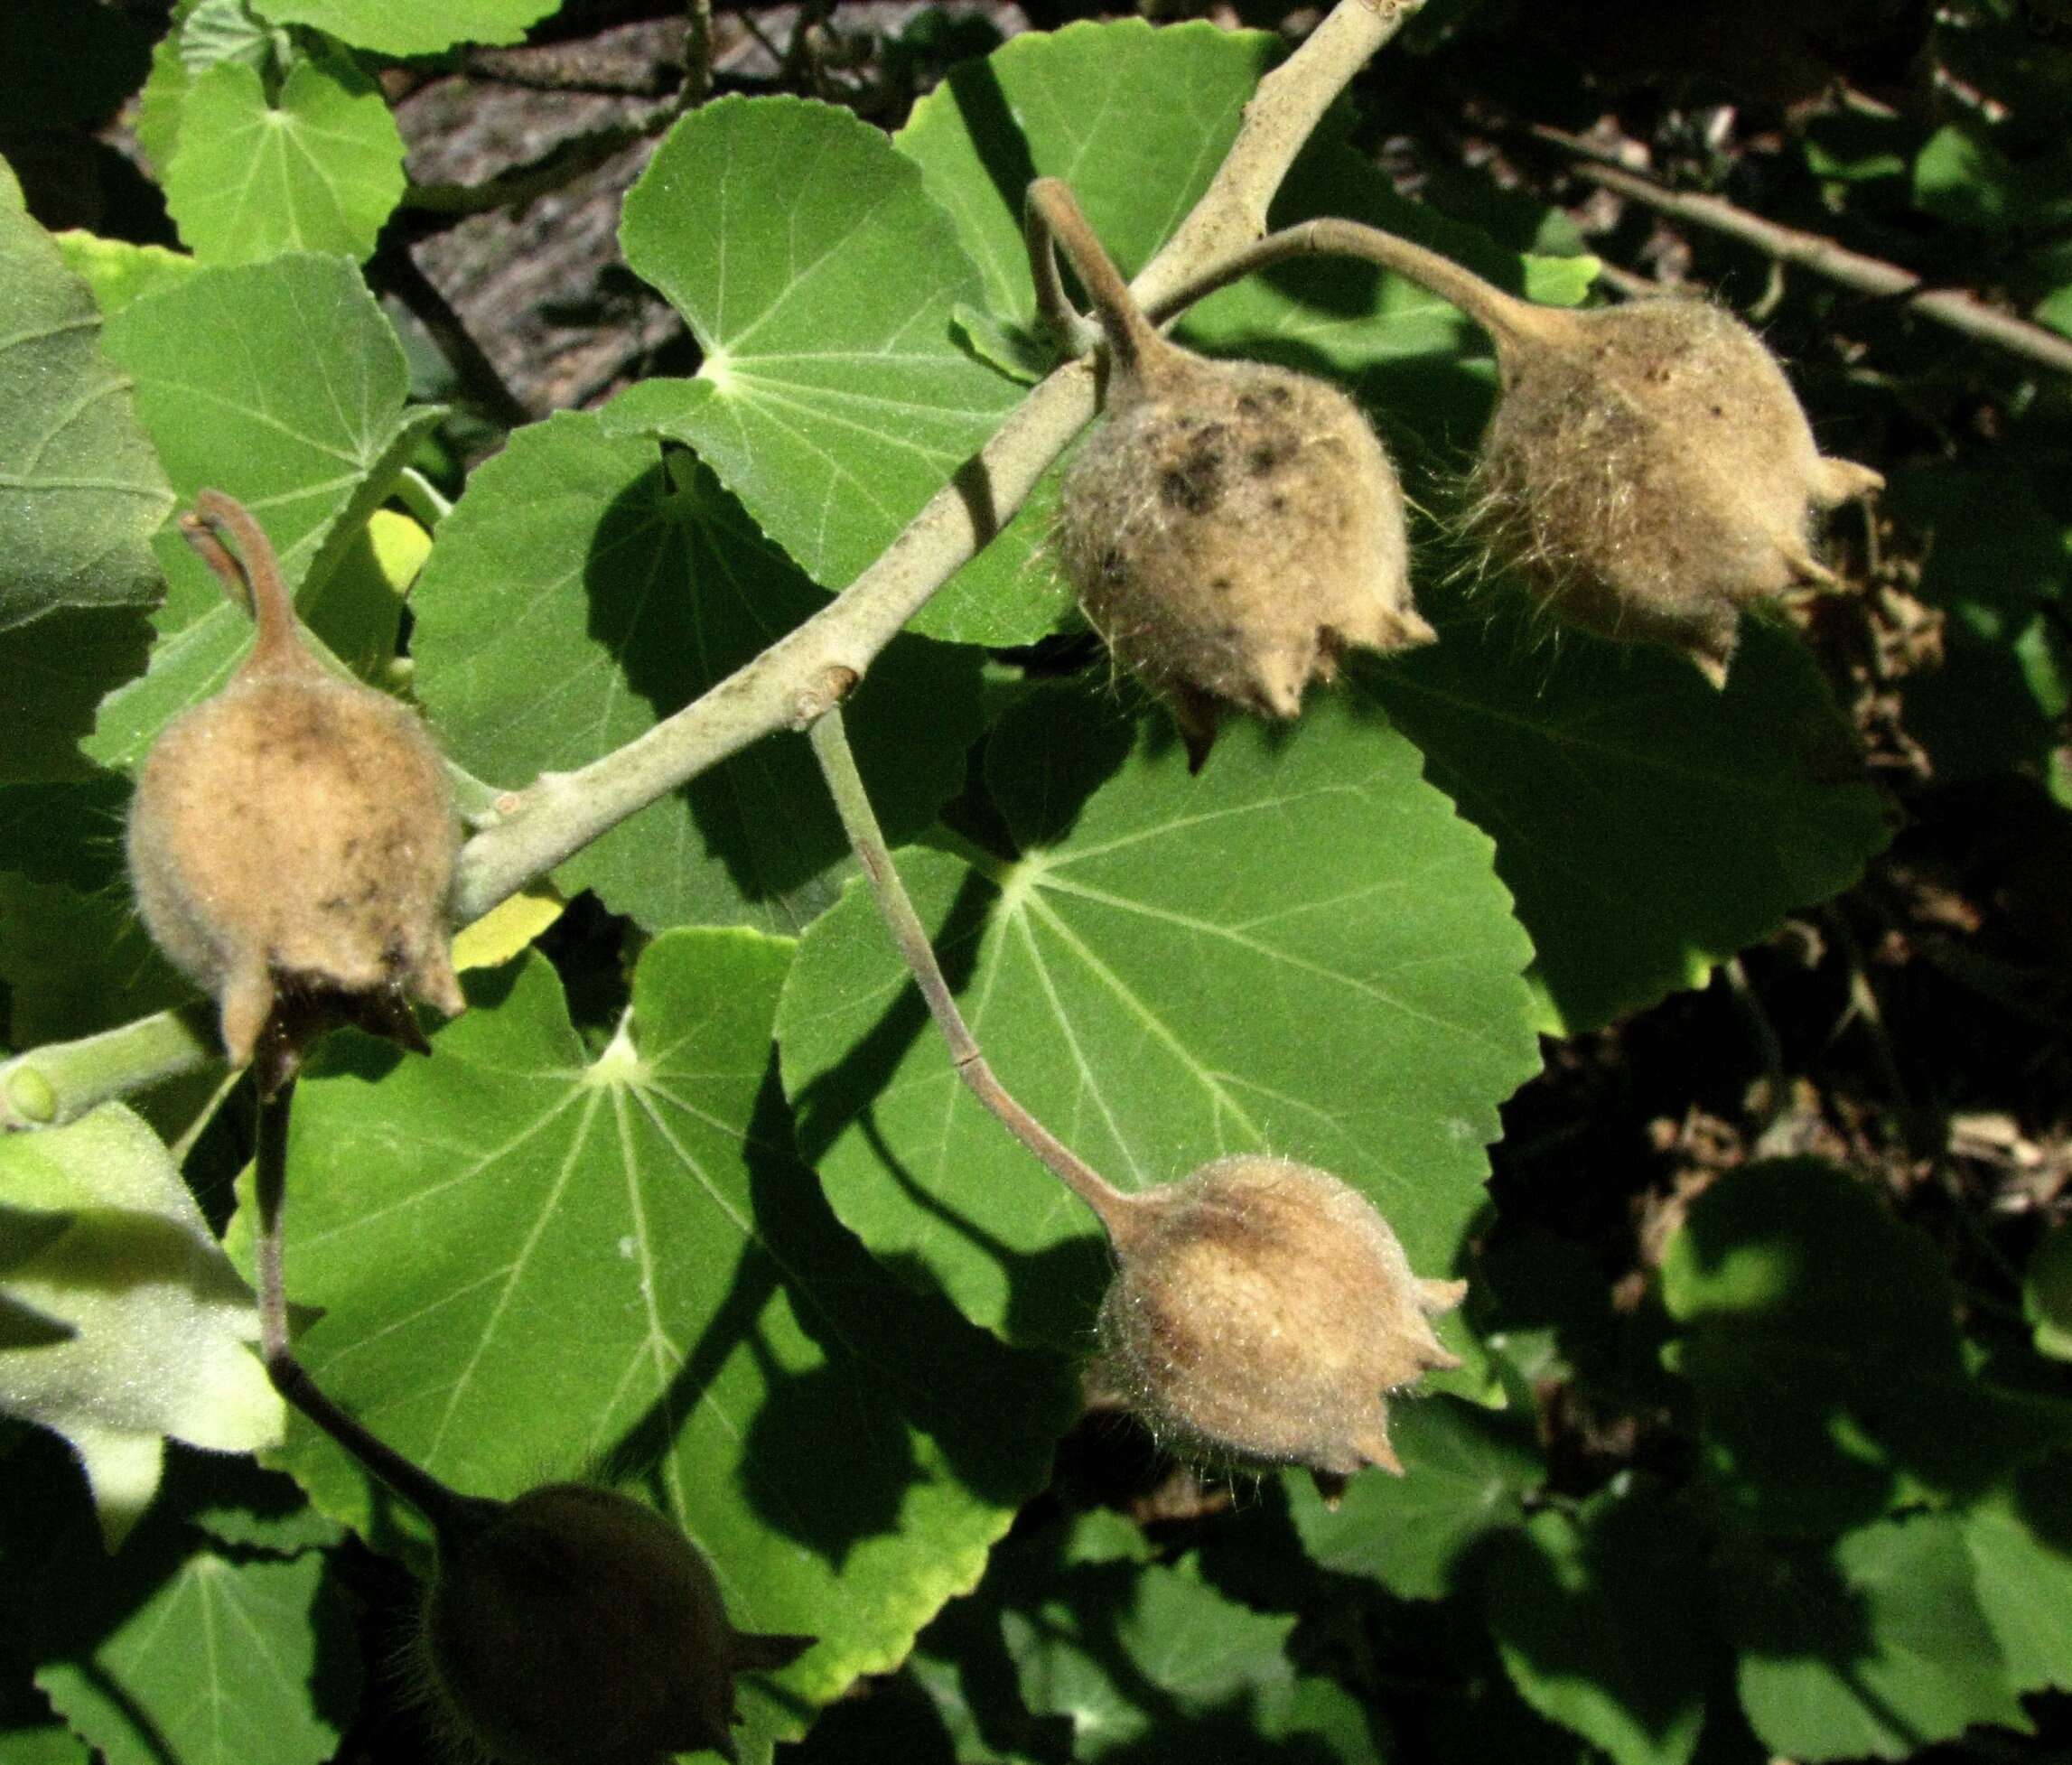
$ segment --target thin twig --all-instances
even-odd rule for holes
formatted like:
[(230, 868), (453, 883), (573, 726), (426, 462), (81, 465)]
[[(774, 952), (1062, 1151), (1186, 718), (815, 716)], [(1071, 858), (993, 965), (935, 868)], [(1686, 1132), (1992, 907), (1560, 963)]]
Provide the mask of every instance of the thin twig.
[(905, 891), (849, 746), (840, 709), (831, 707), (811, 726), (809, 741), (841, 819), (894, 943), (916, 981), (949, 1051), (954, 1069), (966, 1086), (1034, 1155), (1092, 1209), (1115, 1244), (1125, 1242), (1137, 1219), (1140, 1206), (1107, 1181), (1060, 1142), (1008, 1092), (990, 1066), (961, 1013), (939, 965), (928, 933)]
[(489, 1506), (479, 1499), (463, 1496), (374, 1435), (323, 1393), (293, 1353), (285, 1281), (283, 1222), (289, 1122), (295, 1081), (290, 1077), (269, 1098), (260, 1098), (255, 1164), (255, 1191), (258, 1220), (255, 1247), (263, 1360), (271, 1381), (280, 1395), (393, 1492), (414, 1506), (442, 1534), (479, 1520)]
[(1056, 338), (1083, 351), (1084, 323), (1066, 298), (1057, 272), (1056, 249), (1062, 247), (1095, 309), (1115, 367), (1126, 376), (1137, 373), (1144, 358), (1168, 347), (1147, 320), (1069, 187), (1059, 180), (1046, 177), (1031, 183), (1025, 197), (1025, 230), (1040, 310)]
[(714, 88), (712, 0), (686, 0), (686, 19), (685, 39), (685, 75), (678, 100), (680, 107), (687, 108), (703, 102)]
[(1769, 220), (1707, 193), (1673, 191), (1623, 168), (1597, 162), (1591, 145), (1562, 131), (1541, 126), (1534, 134), (1586, 160), (1573, 168), (1579, 175), (1653, 209), (1738, 239), (1778, 260), (1800, 266), (1833, 282), (1869, 294), (1899, 300), (1926, 318), (2060, 372), (2072, 373), (2072, 340), (1990, 305), (1967, 291), (1930, 288), (1916, 272), (1853, 251), (1826, 238)]

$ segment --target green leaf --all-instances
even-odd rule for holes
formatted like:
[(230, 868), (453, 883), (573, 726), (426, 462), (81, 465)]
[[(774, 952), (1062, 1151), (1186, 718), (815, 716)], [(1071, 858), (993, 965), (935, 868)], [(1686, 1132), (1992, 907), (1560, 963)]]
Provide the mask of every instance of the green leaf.
[(105, 238), (72, 229), (54, 236), (68, 268), (88, 285), (104, 318), (142, 295), (180, 285), (200, 267), (194, 257), (161, 247)]
[(328, 55), (297, 61), (270, 104), (259, 72), (241, 61), (225, 61), (191, 78), (182, 102), (176, 145), (163, 172), (167, 205), (188, 247), (204, 262), (244, 265), (293, 251), (339, 252), (364, 259), (404, 191), (403, 144), (381, 92), (370, 79), (343, 57)]
[(169, 32), (153, 48), (149, 73), (139, 98), (135, 126), (137, 140), (161, 183), (177, 145), (180, 115), (191, 78), (181, 55), (178, 32)]
[(194, 0), (176, 32), (182, 63), (191, 74), (199, 74), (226, 61), (240, 61), (264, 77), (278, 72), (275, 53), (276, 33), (253, 12), (247, 0)]
[(223, 1255), (163, 1145), (128, 1108), (111, 1102), (67, 1127), (0, 1137), (0, 1190), (17, 1209), (70, 1217), (70, 1226), (43, 1248), (8, 1267), (0, 1282), (7, 1299), (72, 1328), (73, 1339), (50, 1346), (0, 1352), (0, 1411), (61, 1433), (85, 1461), (108, 1538), (117, 1542), (141, 1512), (156, 1486), (164, 1434), (221, 1452), (250, 1451), (281, 1439), (284, 1409), (247, 1344), (257, 1337), (257, 1316), (250, 1294)]
[(1715, 693), (1681, 658), (1565, 632), (1556, 651), (1530, 655), (1531, 618), (1507, 595), (1471, 603), (1426, 584), (1419, 604), (1442, 631), (1442, 642), (1362, 669), (1361, 680), (1427, 757), (1430, 778), (1497, 842), (1497, 865), (1537, 951), (1537, 975), (1561, 1025), (1572, 1033), (1602, 1025), (1680, 988), (1702, 984), (1714, 963), (1777, 929), (1788, 912), (1847, 888), (1887, 837), (1881, 799), (1866, 781), (1853, 740), (1806, 650), (1791, 636), (1748, 620), (1726, 691)]
[(1674, 1364), (1698, 1389), (1707, 1469), (1733, 1508), (1754, 1525), (1776, 1530), (1839, 1530), (1910, 1499), (1980, 1490), (2017, 1461), (2072, 1431), (2072, 1407), (1993, 1391), (1973, 1377), (1964, 1364), (1947, 1275), (1933, 1243), (1888, 1214), (1867, 1185), (1813, 1159), (1750, 1164), (1719, 1180), (1699, 1198), (1664, 1255), (1662, 1298), (1685, 1331), (1674, 1347)]
[[(648, 379), (614, 401), (605, 417), (613, 433), (660, 434), (692, 445), (761, 525), (818, 583), (841, 587), (873, 561), (1021, 398), (1022, 388), (967, 353), (952, 331), (956, 306), (977, 299), (980, 285), (949, 222), (926, 194), (919, 173), (875, 130), (839, 109), (797, 99), (724, 98), (678, 121), (625, 200), (621, 238), (629, 266), (667, 296), (689, 324), (705, 357), (695, 379)], [(918, 627), (966, 641), (1027, 641), (1048, 629), (1057, 607), (967, 608), (953, 596)]]
[(1191, 1562), (1176, 1568), (1122, 1564), (1071, 1569), (1027, 1611), (1010, 1607), (1002, 1622), (1026, 1705), (1036, 1716), (1061, 1716), (1070, 1724), (1074, 1760), (1209, 1758), (1230, 1750), (1261, 1764), (1320, 1757), (1352, 1761), (1380, 1760), (1357, 1702), (1335, 1686), (1298, 1676), (1285, 1651), (1294, 1618), (1250, 1611), (1208, 1585)]
[(323, 1677), (326, 1701), (350, 1708), (354, 1662), (351, 1613), (315, 1552), (284, 1560), (227, 1557), (203, 1548), (170, 1565), (163, 1560), (171, 1542), (138, 1560), (126, 1552), (115, 1585), (105, 1587), (107, 1634), (83, 1639), (80, 1654), (40, 1667), (35, 1679), (76, 1731), (98, 1748), (109, 1765), (314, 1765), (334, 1754), (342, 1727), (335, 1711), (318, 1707), (315, 1682)]
[(1333, 1681), (1298, 1672), (1287, 1651), (1294, 1618), (1253, 1611), (1209, 1583), (1194, 1559), (1171, 1567), (1148, 1560), (1143, 1534), (1115, 1515), (1095, 1511), (1004, 1546), (976, 1594), (945, 1615), (921, 1641), (914, 1669), (958, 1742), (957, 1757), (1026, 1765), (1054, 1760), (1131, 1761), (1132, 1765), (1189, 1758), (1288, 1765), (1324, 1760), (1372, 1761), (1381, 1758), (1361, 1705)]
[(0, 675), (14, 683), (7, 742), (0, 749), (0, 783), (81, 777), (89, 770), (77, 751), (100, 695), (136, 671), (148, 634), (140, 610), (156, 602), (162, 584), (147, 543), (173, 500), (163, 472), (136, 418), (125, 378), (102, 353), (99, 318), (90, 294), (67, 268), (52, 239), (30, 218), (12, 173), (0, 163), (0, 551), (8, 564), (0, 579)]
[(2067, 1482), (2067, 1458), (2060, 1453), (2021, 1468), (2007, 1482), (1968, 1507), (1962, 1516), (1965, 1539), (1974, 1566), (1979, 1603), (2005, 1658), (2011, 1683), (2017, 1690), (2072, 1689), (2072, 1486)]
[[(126, 890), (108, 890), (89, 896), (61, 884), (39, 882), (0, 870), (0, 979), (9, 991), (5, 1021), (11, 1042), (20, 1049), (91, 1033), (193, 997), (194, 987), (173, 973), (157, 953), (137, 919)], [(119, 827), (107, 826), (103, 836), (119, 842)]]
[(2038, 1351), (2057, 1359), (2072, 1359), (2072, 1228), (2060, 1223), (2049, 1229), (2038, 1243), (2027, 1267), (2023, 1290), (2024, 1312), (2031, 1325)]
[(0, 1732), (0, 1765), (92, 1765), (92, 1757), (85, 1744), (61, 1723), (48, 1723), (33, 1727), (8, 1728)]
[(1757, 1733), (1774, 1754), (1807, 1762), (1872, 1755), (1897, 1760), (1983, 1722), (2028, 1729), (1998, 1644), (1979, 1607), (1962, 1524), (1949, 1515), (1923, 1514), (1865, 1526), (1833, 1545), (1766, 1552), (1729, 1552), (1718, 1565), (1725, 1625), (1740, 1654), (1741, 1700)]
[[(297, 1095), (286, 1235), (290, 1294), (323, 1313), (300, 1344), (323, 1388), (398, 1448), (464, 1490), (507, 1498), (547, 1476), (588, 1470), (636, 1486), (683, 1525), (714, 1564), (733, 1623), (744, 1630), (811, 1632), (819, 1643), (775, 1681), (743, 1681), (748, 1742), (791, 1733), (859, 1673), (890, 1669), (945, 1598), (971, 1585), (1018, 1505), (1045, 1480), (1051, 1442), (1075, 1394), (1050, 1365), (1012, 1355), (884, 1279), (819, 1206), (810, 1175), (797, 1165), (770, 1066), (769, 1032), (790, 948), (748, 930), (668, 932), (648, 947), (634, 980), (631, 1017), (602, 1054), (589, 1054), (570, 1024), (555, 972), (538, 957), (469, 980), (473, 1009), (438, 1034), (427, 1060), (353, 1036), (335, 1036)], [(366, 1480), (311, 1430), (293, 1429), (285, 1461), (324, 1509), (365, 1530), (375, 1508)]]
[(2012, 768), (2041, 771), (2058, 744), (2067, 698), (2063, 609), (2072, 587), (2072, 532), (2053, 510), (2057, 488), (2019, 469), (1968, 472), (1942, 465), (1897, 473), (1881, 506), (1923, 535), (1928, 546), (1918, 592), (1944, 612), (1942, 664), (1909, 682), (1908, 731), (1927, 748), (1937, 780), (1952, 781), (1988, 777)]
[(1401, 1600), (1440, 1600), (1457, 1591), (1474, 1547), (1488, 1536), (1524, 1523), (1523, 1499), (1544, 1480), (1545, 1472), (1528, 1422), (1447, 1396), (1391, 1405), (1389, 1433), (1405, 1469), (1403, 1478), (1362, 1475), (1350, 1480), (1335, 1505), (1326, 1505), (1307, 1473), (1289, 1472), (1284, 1478), (1293, 1522), (1309, 1558), (1328, 1570), (1371, 1577)]
[[(668, 461), (652, 440), (606, 437), (595, 416), (565, 414), (514, 434), (505, 452), (478, 470), (441, 533), (415, 595), (415, 686), (455, 758), (479, 775), (522, 783), (544, 769), (571, 769), (649, 730), (826, 603), (824, 595), (761, 535), (710, 473), (680, 451)], [(850, 849), (802, 738), (783, 733), (765, 740), (614, 828), (555, 873), (568, 893), (588, 887), (652, 929), (695, 920), (797, 931), (830, 903)], [(981, 729), (979, 657), (917, 638), (900, 638), (882, 655), (855, 699), (853, 721), (886, 817), (906, 834), (924, 826), (965, 780), (964, 749)]]
[[(1114, 1183), (1132, 1191), (1175, 1179), (1215, 1155), (1262, 1147), (1329, 1169), (1364, 1191), (1393, 1224), (1421, 1275), (1443, 1275), (1478, 1205), (1498, 1103), (1538, 1065), (1520, 969), (1528, 951), (1489, 869), (1489, 845), (1419, 779), (1417, 752), (1385, 724), (1337, 697), (1317, 705), (1296, 731), (1231, 728), (1197, 779), (1161, 720), (1134, 730), (1098, 698), (1052, 691), (1009, 716), (988, 749), (988, 784), (1016, 841), (1016, 857), (909, 849), (898, 860), (970, 1021), (1011, 1092)], [(779, 1019), (786, 1088), (801, 1113), (801, 1139), (842, 1219), (890, 1265), (943, 1288), (972, 1320), (1016, 1340), (1081, 1340), (1109, 1268), (1090, 1219), (961, 1087), (865, 892), (854, 890), (809, 930)]]
[(431, 55), (462, 43), (509, 44), (520, 42), (527, 27), (555, 10), (560, 0), (443, 0), (435, 7), (418, 0), (259, 0), (260, 9), (274, 23), (308, 24), (359, 48), (395, 56)]
[(1134, 276), (1199, 200), (1235, 137), (1245, 102), (1283, 50), (1280, 38), (1269, 32), (1227, 31), (1204, 21), (1161, 26), (1131, 18), (1108, 23), (1074, 23), (1056, 32), (1018, 35), (980, 62), (965, 62), (918, 104), (895, 140), (900, 152), (921, 169), (929, 195), (954, 221), (957, 237), (982, 277), (984, 311), (1026, 327), (1035, 313), (1022, 228), (1023, 192), (1039, 175), (1068, 177), (1088, 219), (1125, 276)]
[[(182, 502), (206, 486), (236, 495), (261, 519), (319, 639), (331, 639), (319, 601), (326, 579), (439, 413), (435, 407), (406, 409), (406, 369), (393, 331), (353, 267), (341, 258), (290, 255), (255, 266), (201, 269), (177, 287), (129, 304), (107, 322), (108, 352), (135, 379), (138, 410)], [(133, 767), (170, 717), (221, 686), (250, 639), (250, 620), (229, 602), (214, 577), (169, 526), (155, 542), (168, 585), (149, 673), (104, 703), (89, 752), (107, 767)]]
[(1485, 1610), (1507, 1671), (1519, 1692), (1536, 1710), (1601, 1747), (1617, 1765), (1686, 1765), (1698, 1742), (1715, 1639), (1703, 1618), (1703, 1569), (1687, 1518), (1642, 1497), (1605, 1495), (1586, 1505), (1576, 1518), (1548, 1509), (1499, 1540), (1484, 1574)]

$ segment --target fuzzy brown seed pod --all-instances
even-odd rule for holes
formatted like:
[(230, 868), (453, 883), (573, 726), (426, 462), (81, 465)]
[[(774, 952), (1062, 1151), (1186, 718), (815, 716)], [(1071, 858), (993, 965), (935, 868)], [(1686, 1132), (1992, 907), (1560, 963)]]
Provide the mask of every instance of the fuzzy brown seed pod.
[(1209, 1459), (1294, 1463), (1340, 1475), (1374, 1464), (1401, 1474), (1386, 1430), (1386, 1395), (1414, 1384), (1424, 1372), (1460, 1365), (1441, 1345), (1429, 1320), (1459, 1303), (1465, 1284), (1418, 1279), (1389, 1226), (1361, 1194), (1329, 1173), (1283, 1158), (1244, 1154), (1209, 1163), (1178, 1183), (1137, 1194), (1112, 1229), (1119, 1266), (1099, 1314), (1106, 1369), (1157, 1435)]
[(1293, 718), (1311, 680), (1330, 681), (1347, 649), (1392, 650), (1430, 641), (1435, 634), (1412, 603), (1404, 499), (1393, 464), (1357, 405), (1330, 383), (1273, 366), (1206, 360), (1166, 341), (1144, 319), (1063, 186), (1046, 179), (1031, 189), (1031, 209), (1066, 247), (1095, 303), (1109, 349), (1106, 408), (1063, 483), (1055, 544), (1087, 617), (1117, 660), (1170, 702), (1199, 759), (1222, 705)]
[(442, 1529), (437, 1575), (425, 1607), (421, 1652), (433, 1688), (462, 1731), (502, 1765), (661, 1765), (672, 1754), (708, 1748), (733, 1759), (737, 1673), (780, 1668), (813, 1644), (808, 1637), (743, 1634), (732, 1629), (710, 1565), (677, 1528), (655, 1510), (608, 1490), (564, 1482), (534, 1489), (477, 1523)]
[(1491, 543), (1563, 618), (1611, 638), (1661, 643), (1684, 652), (1715, 686), (1723, 686), (1742, 608), (1802, 586), (1835, 581), (1809, 548), (1813, 514), (1881, 487), (1878, 472), (1820, 453), (1804, 413), (1776, 360), (1751, 332), (1722, 309), (1703, 301), (1663, 298), (1585, 313), (1536, 308), (1507, 299), (1489, 317), (1504, 388), (1477, 464), (1477, 519)]
[[(217, 492), (203, 491), (184, 524), (189, 538), (231, 585), (247, 590), (258, 632), (252, 652), (220, 693), (180, 715), (163, 731), (145, 761), (128, 814), (127, 864), (138, 911), (150, 934), (173, 964), (219, 1000), (224, 1043), (234, 1063), (248, 1062), (283, 995), (337, 1002), (338, 1011), (411, 1040), (416, 1033), (401, 1000), (408, 994), (454, 1013), (464, 1004), (448, 952), (446, 907), (460, 831), (441, 757), (415, 713), (381, 693), (331, 675), (304, 645), (266, 537), (243, 508)], [(234, 559), (215, 534), (219, 527), (236, 539), (243, 556)]]

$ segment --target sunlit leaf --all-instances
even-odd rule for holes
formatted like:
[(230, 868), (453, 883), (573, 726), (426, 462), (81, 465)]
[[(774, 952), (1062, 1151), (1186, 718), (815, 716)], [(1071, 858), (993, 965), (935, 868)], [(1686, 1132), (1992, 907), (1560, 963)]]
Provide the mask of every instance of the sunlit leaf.
[(0, 1352), (0, 1411), (53, 1429), (72, 1443), (94, 1483), (104, 1529), (117, 1540), (133, 1525), (155, 1487), (163, 1435), (220, 1451), (248, 1451), (280, 1440), (284, 1410), (247, 1344), (257, 1339), (258, 1319), (249, 1293), (223, 1255), (163, 1145), (129, 1109), (111, 1102), (70, 1126), (0, 1137), (0, 1187), (13, 1207), (67, 1218), (67, 1229), (0, 1275), (6, 1297), (75, 1331), (68, 1341)]
[(379, 88), (346, 58), (326, 56), (298, 61), (271, 102), (259, 72), (241, 61), (226, 61), (191, 79), (182, 102), (177, 141), (164, 172), (167, 203), (187, 246), (205, 263), (251, 263), (287, 252), (340, 252), (364, 258), (404, 191), (403, 143)]
[[(470, 981), (472, 1010), (440, 1033), (428, 1060), (356, 1039), (339, 1041), (296, 1099), (287, 1227), (290, 1296), (323, 1312), (301, 1345), (319, 1383), (390, 1442), (464, 1490), (508, 1497), (546, 1476), (592, 1472), (632, 1486), (681, 1523), (713, 1562), (737, 1628), (816, 1634), (818, 1645), (776, 1679), (742, 1682), (751, 1746), (789, 1733), (859, 1673), (891, 1668), (943, 1601), (977, 1579), (989, 1546), (1046, 1472), (1050, 1439), (1071, 1396), (1047, 1366), (1013, 1356), (882, 1276), (819, 1205), (810, 1174), (797, 1166), (770, 1067), (770, 1027), (790, 947), (742, 930), (669, 933), (649, 946), (635, 980), (630, 1021), (600, 1054), (572, 1030), (554, 973), (539, 957)], [(285, 1459), (322, 1508), (366, 1528), (376, 1511), (362, 1477), (308, 1431), (293, 1432)]]
[[(919, 171), (866, 124), (826, 106), (775, 98), (721, 98), (677, 123), (626, 199), (621, 238), (629, 264), (684, 314), (705, 357), (695, 379), (649, 378), (613, 402), (605, 417), (613, 433), (664, 434), (693, 446), (763, 528), (818, 583), (840, 588), (872, 562), (1020, 399), (1023, 388), (967, 354), (952, 332), (954, 307), (977, 297), (980, 285), (948, 219), (928, 197)], [(922, 628), (971, 640), (1017, 641), (1048, 630), (1050, 614), (957, 625), (951, 608)]]
[(1983, 1722), (2027, 1728), (2002, 1651), (1979, 1607), (1962, 1526), (1953, 1515), (1922, 1514), (1864, 1526), (1833, 1545), (1729, 1553), (1719, 1568), (1725, 1625), (1740, 1654), (1739, 1686), (1742, 1704), (1758, 1735), (1777, 1756), (1812, 1761), (1873, 1756), (1899, 1760)]
[[(1263, 1148), (1326, 1168), (1365, 1191), (1392, 1223), (1421, 1274), (1443, 1275), (1479, 1198), (1497, 1105), (1537, 1066), (1520, 968), (1527, 949), (1489, 868), (1489, 845), (1420, 779), (1416, 752), (1382, 721), (1336, 699), (1319, 704), (1293, 733), (1232, 728), (1197, 778), (1162, 722), (1135, 728), (1097, 698), (1048, 694), (1002, 724), (989, 747), (988, 783), (1014, 837), (1014, 855), (909, 848), (898, 860), (970, 1021), (1011, 1092), (1110, 1181), (1128, 1191), (1173, 1180), (1217, 1154)], [(808, 932), (779, 1020), (786, 1087), (800, 1113), (801, 1137), (840, 1216), (888, 1265), (941, 1285), (970, 1318), (1010, 1336), (1081, 1340), (1109, 1267), (1089, 1215), (964, 1091), (865, 892), (854, 890)]]
[[(139, 413), (182, 500), (208, 487), (237, 496), (263, 523), (320, 639), (332, 635), (318, 593), (438, 413), (435, 408), (406, 409), (407, 378), (400, 345), (363, 281), (344, 259), (295, 255), (250, 266), (201, 269), (173, 289), (129, 303), (107, 322), (108, 352), (135, 380)], [(107, 767), (134, 766), (170, 716), (221, 686), (250, 640), (251, 623), (171, 528), (161, 531), (155, 546), (169, 585), (148, 674), (104, 703), (89, 752)], [(341, 644), (355, 649), (359, 611), (348, 605)]]

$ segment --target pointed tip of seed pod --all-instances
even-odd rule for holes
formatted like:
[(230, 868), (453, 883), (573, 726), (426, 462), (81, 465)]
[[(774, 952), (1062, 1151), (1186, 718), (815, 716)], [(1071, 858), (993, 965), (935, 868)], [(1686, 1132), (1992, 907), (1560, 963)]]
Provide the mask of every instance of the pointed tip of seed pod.
[(1421, 1279), (1418, 1283), (1421, 1308), (1430, 1316), (1438, 1316), (1456, 1309), (1464, 1299), (1468, 1291), (1468, 1284), (1462, 1280)]
[(1803, 543), (1796, 540), (1780, 546), (1780, 553), (1790, 581), (1800, 585), (1817, 588), (1832, 588), (1838, 584), (1839, 579), (1833, 571), (1815, 558)]
[(446, 945), (443, 941), (426, 951), (409, 977), (410, 991), (450, 1018), (459, 1015), (466, 1009), (466, 1000)]
[(1731, 652), (1731, 648), (1722, 652), (1694, 648), (1687, 652), (1689, 659), (1710, 686), (1719, 691), (1724, 691), (1727, 686)]
[(1317, 667), (1316, 646), (1313, 638), (1301, 652), (1293, 645), (1258, 658), (1254, 668), (1252, 681), (1255, 707), (1263, 713), (1286, 720), (1293, 720), (1300, 714), (1304, 690)]
[(1435, 628), (1412, 606), (1392, 611), (1391, 619), (1393, 629), (1386, 643), (1375, 647), (1389, 649), (1408, 649), (1436, 642), (1439, 635)]
[(1405, 1475), (1405, 1469), (1388, 1437), (1385, 1423), (1377, 1418), (1372, 1424), (1354, 1435), (1350, 1443), (1366, 1463), (1398, 1477)]
[(1851, 461), (1824, 455), (1818, 462), (1814, 490), (1815, 501), (1823, 508), (1831, 508), (1881, 491), (1886, 484), (1883, 476), (1873, 469)]

